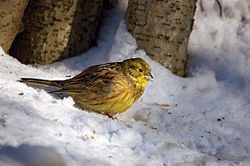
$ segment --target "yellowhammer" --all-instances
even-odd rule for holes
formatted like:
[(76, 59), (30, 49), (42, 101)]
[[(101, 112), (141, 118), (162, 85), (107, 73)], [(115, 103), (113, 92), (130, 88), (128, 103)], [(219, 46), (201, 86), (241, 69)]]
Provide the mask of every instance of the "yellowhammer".
[(77, 103), (84, 109), (93, 110), (93, 111), (105, 114), (111, 117), (117, 113), (122, 113), (133, 105), (142, 95), (147, 84), (148, 80), (153, 78), (150, 72), (151, 71), (150, 67), (143, 59), (139, 58), (132, 58), (123, 61), (92, 66), (86, 69), (79, 74), (74, 77), (70, 79), (64, 80), (53, 80), (55, 81), (37, 79), (29, 78), (21, 78), (20, 82), (37, 85), (50, 86), (58, 89), (49, 93), (65, 93), (71, 95), (75, 101)]

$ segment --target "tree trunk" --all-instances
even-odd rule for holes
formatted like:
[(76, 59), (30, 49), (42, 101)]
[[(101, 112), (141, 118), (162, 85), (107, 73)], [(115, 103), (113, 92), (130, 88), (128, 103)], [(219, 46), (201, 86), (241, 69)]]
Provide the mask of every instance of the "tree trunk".
[(76, 56), (85, 51), (90, 47), (95, 44), (100, 24), (103, 6), (103, 0), (30, 0), (23, 19), (24, 25), (24, 31), (18, 35), (14, 41), (9, 53), (23, 63), (29, 63), (48, 64), (61, 59), (72, 56)]
[(128, 29), (136, 39), (139, 48), (144, 49), (148, 56), (150, 56), (153, 60), (157, 61), (179, 76), (183, 76), (185, 72), (185, 68), (187, 53), (187, 46), (190, 34), (192, 29), (193, 17), (195, 10), (195, 6), (196, 0), (129, 0), (129, 4), (125, 18)]

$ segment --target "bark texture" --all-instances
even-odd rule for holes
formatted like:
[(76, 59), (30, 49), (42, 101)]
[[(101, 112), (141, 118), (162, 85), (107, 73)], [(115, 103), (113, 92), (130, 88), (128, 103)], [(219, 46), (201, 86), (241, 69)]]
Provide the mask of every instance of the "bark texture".
[(136, 39), (139, 48), (144, 49), (148, 56), (150, 56), (153, 60), (157, 61), (179, 76), (183, 76), (185, 72), (185, 68), (187, 53), (187, 46), (190, 34), (192, 29), (193, 17), (195, 10), (195, 6), (196, 0), (129, 0), (129, 3), (125, 18), (127, 27), (128, 29)]
[(22, 22), (22, 18), (26, 7), (28, 3), (28, 0), (0, 0), (0, 45), (3, 49), (4, 51), (8, 53), (11, 45), (14, 39), (19, 32), (23, 30)]
[(10, 51), (10, 54), (15, 57), (23, 63), (29, 63), (48, 64), (61, 59), (72, 56), (76, 56), (85, 51), (92, 45), (95, 44), (97, 36), (103, 8), (103, 0), (30, 0), (23, 19), (24, 25), (24, 31), (18, 35), (14, 41)]

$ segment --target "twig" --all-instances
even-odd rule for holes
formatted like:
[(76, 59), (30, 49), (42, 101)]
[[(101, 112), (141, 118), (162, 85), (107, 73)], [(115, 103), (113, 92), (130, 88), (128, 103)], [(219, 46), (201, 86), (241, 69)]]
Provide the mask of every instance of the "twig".
[(222, 6), (219, 0), (215, 0), (217, 3), (219, 7), (220, 13), (219, 14), (221, 18), (222, 16)]
[(200, 0), (200, 8), (202, 12), (204, 11), (203, 2), (203, 0)]

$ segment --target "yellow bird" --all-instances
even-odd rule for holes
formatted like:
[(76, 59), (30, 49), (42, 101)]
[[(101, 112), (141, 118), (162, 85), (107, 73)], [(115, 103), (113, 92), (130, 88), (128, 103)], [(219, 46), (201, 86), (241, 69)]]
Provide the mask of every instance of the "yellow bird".
[(31, 84), (47, 86), (53, 87), (58, 89), (49, 93), (65, 93), (72, 96), (75, 102), (81, 106), (81, 108), (90, 110), (101, 113), (107, 115), (111, 117), (117, 113), (121, 113), (125, 111), (129, 108), (141, 97), (148, 82), (152, 78), (150, 66), (141, 58), (132, 58), (119, 62), (109, 63), (98, 65), (92, 66), (86, 69), (79, 74), (74, 77), (70, 79), (62, 80), (46, 80), (30, 78), (21, 78), (20, 82), (23, 82), (27, 84)]

